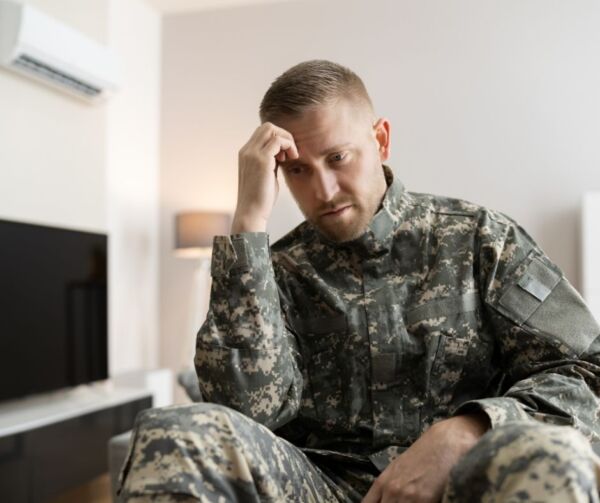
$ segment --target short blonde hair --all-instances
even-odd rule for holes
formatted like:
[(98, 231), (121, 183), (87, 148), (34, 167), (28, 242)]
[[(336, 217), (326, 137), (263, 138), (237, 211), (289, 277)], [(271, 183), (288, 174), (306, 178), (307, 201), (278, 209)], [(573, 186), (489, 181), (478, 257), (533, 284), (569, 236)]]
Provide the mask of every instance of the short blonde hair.
[(297, 64), (283, 73), (272, 83), (262, 99), (259, 110), (261, 122), (275, 122), (279, 119), (286, 118), (295, 118), (301, 115), (306, 109), (314, 106), (330, 104), (342, 98), (348, 99), (364, 106), (373, 114), (373, 105), (362, 80), (351, 70), (339, 64), (325, 60), (311, 60)]

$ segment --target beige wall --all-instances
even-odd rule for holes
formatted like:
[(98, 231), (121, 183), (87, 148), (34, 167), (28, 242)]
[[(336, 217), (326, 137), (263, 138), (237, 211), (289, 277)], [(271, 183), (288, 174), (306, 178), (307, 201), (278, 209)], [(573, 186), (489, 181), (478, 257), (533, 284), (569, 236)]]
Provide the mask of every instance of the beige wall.
[(161, 20), (159, 14), (140, 0), (30, 0), (31, 4), (101, 43), (113, 46), (119, 57), (123, 70), (121, 91), (105, 105), (92, 105), (0, 68), (0, 218), (109, 233), (109, 366), (112, 374), (157, 365), (158, 325), (158, 155)]
[(159, 148), (161, 32), (161, 15), (143, 0), (110, 0), (109, 19), (109, 42), (121, 58), (121, 89), (107, 105), (107, 215), (110, 234), (110, 289), (109, 304), (111, 343), (109, 348), (112, 375), (131, 370), (158, 367), (159, 326), (158, 261)]
[[(107, 123), (105, 107), (94, 107), (6, 70), (0, 68), (0, 217), (98, 231), (106, 231), (106, 190), (105, 173), (106, 153), (105, 148)], [(41, 10), (74, 27), (100, 43), (106, 43), (108, 32), (108, 2), (104, 0), (89, 0), (84, 7), (73, 0), (37, 0), (30, 3)]]
[[(600, 64), (600, 4), (592, 0), (549, 2), (543, 0), (497, 1), (387, 0), (360, 1), (334, 0), (326, 2), (301, 2), (248, 7), (212, 12), (168, 16), (164, 19), (161, 187), (161, 325), (163, 365), (174, 365), (179, 357), (172, 341), (184, 336), (193, 265), (171, 256), (173, 213), (179, 209), (196, 208), (234, 210), (236, 191), (237, 152), (258, 124), (257, 109), (260, 98), (273, 78), (293, 64), (309, 58), (328, 58), (350, 66), (364, 78), (379, 114), (392, 120), (392, 165), (409, 190), (457, 196), (492, 207), (516, 218), (578, 286), (578, 208), (583, 190), (600, 187)], [(271, 229), (276, 237), (300, 220), (285, 193)]]

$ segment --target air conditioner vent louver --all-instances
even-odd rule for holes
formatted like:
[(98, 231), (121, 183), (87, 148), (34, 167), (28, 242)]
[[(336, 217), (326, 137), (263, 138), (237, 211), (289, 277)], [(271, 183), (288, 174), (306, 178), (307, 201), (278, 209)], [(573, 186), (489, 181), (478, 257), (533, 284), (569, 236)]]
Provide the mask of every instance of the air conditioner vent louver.
[(67, 86), (78, 92), (90, 97), (94, 97), (100, 94), (101, 90), (91, 86), (69, 75), (58, 71), (43, 63), (25, 55), (21, 55), (11, 63), (26, 71), (42, 77), (52, 79), (58, 84)]
[(48, 85), (89, 102), (100, 103), (117, 89), (118, 64), (116, 56), (110, 48), (35, 8), (27, 4), (6, 0), (0, 0), (0, 66)]

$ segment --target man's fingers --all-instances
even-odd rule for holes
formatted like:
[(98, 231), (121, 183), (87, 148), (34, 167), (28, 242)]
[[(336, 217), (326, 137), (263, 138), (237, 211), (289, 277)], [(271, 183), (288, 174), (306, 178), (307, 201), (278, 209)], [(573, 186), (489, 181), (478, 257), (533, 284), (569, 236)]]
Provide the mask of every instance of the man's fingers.
[(271, 137), (278, 136), (286, 138), (293, 141), (293, 137), (290, 132), (271, 123), (265, 123), (256, 130), (257, 135), (256, 139), (259, 144), (264, 147), (264, 145), (270, 141)]
[(265, 168), (272, 167), (274, 161), (276, 165), (291, 159), (297, 159), (299, 156), (297, 148), (292, 135), (287, 131), (271, 123), (264, 123), (254, 131), (254, 133), (250, 139), (239, 152), (240, 164), (240, 169), (245, 166), (244, 170), (259, 168)]
[(256, 128), (248, 140), (246, 144), (248, 146), (255, 144), (263, 145), (268, 138), (272, 133), (273, 129), (271, 128), (269, 123), (265, 123), (260, 126)]
[(299, 154), (295, 143), (292, 139), (292, 142), (291, 147), (286, 150), (286, 157), (289, 159), (295, 159), (299, 158)]
[[(267, 122), (257, 128), (240, 153), (250, 154), (253, 151), (260, 154), (274, 156), (278, 162), (282, 162), (287, 159), (299, 158), (299, 155), (293, 137), (290, 132), (271, 123)], [(280, 151), (285, 151), (285, 156), (281, 158), (277, 157)], [(279, 148), (275, 147), (279, 144)]]
[(279, 162), (283, 161), (276, 156), (283, 154), (287, 158), (297, 158), (298, 154), (293, 140), (286, 138), (278, 136), (273, 136), (263, 147), (266, 155), (275, 157)]
[(362, 503), (379, 503), (382, 496), (382, 492), (379, 486), (374, 483), (369, 490), (361, 502)]

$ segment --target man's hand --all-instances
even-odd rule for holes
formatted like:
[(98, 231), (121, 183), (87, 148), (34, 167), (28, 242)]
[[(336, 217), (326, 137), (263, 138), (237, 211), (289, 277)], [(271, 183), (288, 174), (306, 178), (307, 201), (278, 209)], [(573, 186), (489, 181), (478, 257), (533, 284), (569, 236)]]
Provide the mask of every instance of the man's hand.
[(408, 449), (393, 461), (377, 478), (361, 503), (420, 502), (437, 503), (441, 500), (451, 469), (467, 451), (471, 449), (490, 426), (488, 417), (482, 412), (452, 417), (434, 424)]
[(264, 232), (278, 194), (277, 169), (277, 163), (290, 159), (298, 159), (298, 151), (292, 136), (289, 132), (269, 122), (265, 122), (257, 128), (249, 140), (239, 151), (239, 172), (237, 205), (232, 224), (232, 234), (243, 232)]

